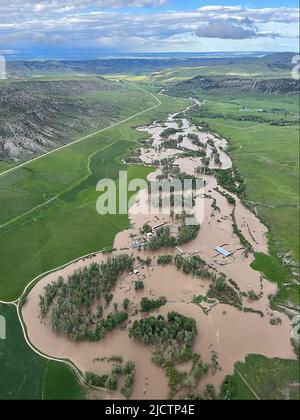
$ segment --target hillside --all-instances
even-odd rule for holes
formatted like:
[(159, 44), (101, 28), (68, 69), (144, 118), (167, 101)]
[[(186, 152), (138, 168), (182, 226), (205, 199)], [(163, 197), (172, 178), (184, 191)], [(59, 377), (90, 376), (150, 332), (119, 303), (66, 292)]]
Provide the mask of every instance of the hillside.
[(92, 80), (39, 81), (4, 82), (0, 84), (0, 159), (12, 159), (16, 161), (21, 161), (38, 154), (44, 153), (83, 135), (84, 133), (102, 128), (118, 118), (120, 110), (116, 98), (113, 102), (107, 97), (117, 90), (119, 86), (100, 78)]
[(257, 93), (261, 94), (290, 95), (294, 95), (299, 93), (299, 81), (290, 78), (274, 79), (259, 79), (249, 78), (227, 77), (218, 76), (214, 77), (207, 77), (197, 76), (196, 78), (181, 82), (170, 88), (169, 93), (174, 94), (179, 94), (183, 91), (185, 95), (188, 94), (192, 95), (196, 91), (200, 91), (216, 93), (219, 92), (223, 94), (230, 93), (254, 94)]

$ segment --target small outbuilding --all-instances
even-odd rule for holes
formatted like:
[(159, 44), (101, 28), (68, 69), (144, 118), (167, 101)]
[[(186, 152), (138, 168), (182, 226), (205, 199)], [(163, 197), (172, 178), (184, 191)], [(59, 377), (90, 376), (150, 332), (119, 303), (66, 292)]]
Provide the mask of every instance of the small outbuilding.
[(222, 247), (216, 247), (215, 249), (217, 252), (225, 257), (229, 257), (232, 253), (228, 251)]

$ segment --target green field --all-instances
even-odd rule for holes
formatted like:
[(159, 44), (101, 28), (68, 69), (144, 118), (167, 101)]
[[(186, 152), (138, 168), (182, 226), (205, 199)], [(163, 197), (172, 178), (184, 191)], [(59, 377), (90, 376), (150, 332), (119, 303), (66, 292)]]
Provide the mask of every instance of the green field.
[(1, 367), (0, 384), (0, 399), (42, 399), (42, 391), (43, 377), (46, 369), (47, 361), (33, 353), (24, 340), (23, 333), (17, 316), (16, 307), (0, 304), (0, 314), (6, 319), (6, 340), (0, 340), (0, 363)]
[(6, 305), (0, 304), (0, 315), (4, 317), (6, 322), (6, 340), (0, 340), (0, 364), (1, 368), (0, 383), (0, 400), (28, 400), (32, 399), (36, 400), (58, 398), (76, 399), (84, 396), (84, 390), (77, 380), (74, 373), (65, 365), (61, 363), (51, 362), (37, 355), (30, 349), (25, 341), (19, 320), (18, 320), (16, 308), (11, 305)]
[(0, 173), (5, 171), (13, 167), (15, 165), (13, 164), (8, 162), (2, 161), (0, 159)]
[(278, 359), (277, 358), (271, 359), (258, 355), (248, 355), (244, 363), (240, 362), (235, 364), (235, 372), (232, 377), (235, 388), (235, 391), (231, 399), (236, 400), (256, 400), (258, 398), (262, 400), (299, 399), (299, 364), (297, 361)]
[[(3, 301), (16, 299), (30, 281), (42, 273), (60, 266), (80, 256), (100, 250), (112, 244), (116, 234), (128, 226), (128, 215), (99, 216), (96, 211), (96, 201), (99, 195), (96, 191), (96, 184), (102, 177), (116, 179), (119, 170), (128, 170), (128, 178), (145, 178), (152, 169), (139, 166), (126, 166), (120, 163), (120, 158), (126, 154), (139, 138), (144, 138), (145, 134), (139, 132), (131, 127), (147, 123), (156, 118), (164, 118), (169, 112), (183, 109), (187, 102), (181, 99), (169, 98), (162, 96), (162, 105), (118, 126), (101, 133), (91, 136), (87, 139), (35, 161), (6, 175), (0, 176), (0, 198), (1, 202), (0, 231), (1, 272), (0, 277), (0, 297)], [(138, 109), (133, 107), (125, 112), (133, 114), (159, 102), (148, 94), (135, 88), (136, 93), (144, 98), (145, 104), (143, 108), (139, 107), (141, 98), (137, 101)]]
[(80, 385), (75, 376), (73, 372), (65, 365), (61, 363), (57, 363), (50, 360), (47, 364), (47, 368), (44, 376), (43, 389), (43, 400), (80, 400), (85, 399), (86, 395), (86, 390)]

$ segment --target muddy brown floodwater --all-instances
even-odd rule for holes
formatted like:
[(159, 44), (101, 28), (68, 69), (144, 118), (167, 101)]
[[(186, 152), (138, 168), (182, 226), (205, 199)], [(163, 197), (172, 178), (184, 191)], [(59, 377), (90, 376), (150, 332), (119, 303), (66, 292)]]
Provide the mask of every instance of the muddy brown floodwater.
[[(76, 270), (95, 261), (100, 262), (107, 258), (101, 254), (80, 260), (54, 273), (47, 275), (38, 282), (29, 293), (27, 301), (22, 310), (23, 318), (26, 325), (29, 339), (34, 346), (48, 356), (70, 360), (82, 371), (92, 371), (99, 374), (108, 373), (111, 368), (111, 364), (98, 359), (119, 355), (136, 363), (136, 371), (132, 399), (162, 399), (168, 397), (168, 385), (162, 369), (153, 364), (151, 360), (151, 349), (129, 338), (128, 331), (132, 322), (142, 316), (134, 313), (142, 296), (157, 298), (161, 296), (167, 296), (168, 304), (153, 313), (166, 315), (173, 310), (196, 319), (198, 332), (194, 347), (194, 351), (200, 354), (204, 362), (211, 363), (212, 352), (216, 352), (221, 369), (215, 373), (210, 372), (201, 382), (198, 391), (203, 391), (207, 384), (213, 384), (218, 392), (226, 374), (233, 374), (235, 362), (244, 360), (247, 354), (260, 354), (270, 357), (296, 359), (290, 342), (291, 328), (288, 317), (282, 313), (276, 313), (269, 308), (269, 295), (276, 293), (276, 286), (262, 278), (260, 274), (249, 267), (253, 259), (252, 253), (246, 258), (238, 237), (233, 234), (231, 214), (234, 208), (220, 192), (224, 191), (213, 176), (200, 175), (207, 182), (205, 187), (196, 201), (196, 214), (200, 208), (201, 229), (197, 238), (180, 248), (185, 255), (197, 254), (219, 273), (223, 273), (238, 284), (242, 292), (253, 290), (258, 294), (262, 292), (261, 300), (253, 302), (244, 297), (243, 306), (264, 312), (264, 318), (255, 313), (245, 313), (229, 305), (217, 304), (203, 304), (208, 312), (206, 313), (198, 306), (192, 303), (193, 296), (206, 294), (211, 283), (207, 280), (193, 277), (184, 274), (173, 266), (162, 267), (157, 265), (156, 260), (160, 254), (177, 254), (178, 250), (174, 249), (162, 250), (158, 252), (138, 251), (132, 247), (133, 242), (132, 235), (140, 236), (140, 228), (147, 222), (153, 227), (167, 222), (175, 232), (178, 228), (177, 222), (168, 215), (154, 214), (138, 214), (137, 208), (147, 200), (147, 191), (141, 191), (137, 196), (136, 201), (129, 214), (133, 227), (118, 234), (115, 239), (116, 253), (126, 252), (143, 258), (152, 257), (152, 267), (138, 267), (138, 273), (121, 277), (113, 290), (114, 298), (107, 311), (111, 311), (114, 301), (120, 306), (126, 296), (132, 303), (130, 310), (130, 320), (125, 329), (112, 332), (102, 341), (95, 343), (75, 343), (54, 332), (45, 321), (41, 322), (39, 315), (39, 297), (46, 285), (56, 280), (60, 275), (66, 278)], [(236, 203), (235, 217), (238, 227), (256, 252), (268, 253), (266, 233), (267, 229), (249, 209), (248, 210), (235, 195)], [(164, 124), (155, 124), (140, 129), (150, 133), (153, 140), (152, 147), (147, 151), (142, 149), (142, 158), (145, 164), (171, 156), (179, 152), (173, 149), (161, 149), (161, 140), (160, 133), (167, 128), (178, 128), (178, 123), (172, 114)], [(183, 119), (181, 128), (184, 138), (182, 146), (188, 150), (197, 150), (196, 146), (186, 137), (188, 133), (196, 133), (205, 145), (210, 138), (220, 154), (221, 169), (231, 168), (231, 159), (226, 153), (227, 141), (191, 125), (187, 119)], [(200, 158), (183, 157), (177, 156), (174, 163), (184, 172), (195, 174), (196, 168), (202, 164)], [(214, 248), (218, 246), (223, 246), (233, 254), (227, 258), (218, 255)], [(134, 289), (134, 282), (141, 278), (145, 284), (145, 289), (136, 293)], [(275, 316), (282, 320), (282, 325), (271, 326), (270, 319)], [(123, 398), (121, 394), (106, 392), (105, 398)], [(177, 366), (179, 371), (188, 371), (190, 367), (189, 363)], [(212, 203), (214, 198), (220, 210), (213, 210)], [(154, 179), (159, 171), (150, 175), (148, 179)], [(208, 158), (212, 149), (207, 147)], [(215, 163), (211, 160), (210, 167), (215, 167)], [(126, 251), (119, 250), (125, 248), (131, 249)], [(172, 139), (177, 140), (176, 134)]]

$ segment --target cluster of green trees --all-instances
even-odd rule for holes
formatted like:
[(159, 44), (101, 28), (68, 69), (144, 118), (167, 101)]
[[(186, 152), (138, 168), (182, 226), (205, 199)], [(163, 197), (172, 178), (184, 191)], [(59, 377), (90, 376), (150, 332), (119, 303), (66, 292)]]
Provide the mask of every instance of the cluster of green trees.
[(209, 367), (206, 363), (203, 363), (203, 362), (199, 356), (195, 358), (196, 354), (193, 359), (195, 359), (192, 368), (190, 372), (186, 378), (183, 384), (184, 387), (192, 388), (196, 388), (199, 384), (202, 378), (208, 373)]
[(178, 393), (181, 389), (183, 385), (183, 383), (187, 376), (185, 372), (181, 372), (177, 370), (174, 364), (167, 363), (164, 367), (164, 371), (166, 376), (168, 379), (169, 395), (169, 399), (172, 399), (174, 394)]
[(92, 372), (85, 372), (84, 376), (84, 380), (88, 386), (94, 386), (107, 389), (113, 391), (117, 390), (119, 385), (119, 380), (121, 375), (125, 375), (124, 384), (121, 390), (121, 392), (127, 399), (130, 398), (132, 391), (132, 387), (134, 382), (135, 366), (134, 362), (128, 360), (123, 367), (120, 363), (114, 364), (110, 373), (111, 374), (98, 375)]
[(86, 384), (90, 386), (94, 386), (102, 388), (105, 388), (105, 385), (108, 378), (108, 374), (100, 375), (95, 374), (92, 372), (85, 372), (84, 375), (84, 380)]
[(156, 235), (152, 237), (148, 243), (147, 242), (146, 248), (150, 250), (157, 250), (163, 248), (172, 248), (176, 246), (177, 245), (177, 241), (175, 237), (171, 236), (170, 227), (166, 226), (168, 227), (162, 227), (156, 230)]
[(195, 141), (194, 145), (195, 143), (196, 145), (198, 141), (199, 143), (199, 136), (195, 135), (197, 134), (192, 133), (188, 133), (187, 137), (194, 142)]
[[(269, 123), (270, 125), (281, 126), (291, 125), (295, 124), (296, 120), (292, 118), (286, 120), (282, 118), (278, 120), (277, 119), (273, 119), (267, 116), (263, 115), (259, 115), (253, 114), (251, 115), (247, 114), (239, 115), (236, 113), (231, 113), (230, 115), (230, 119), (238, 121), (246, 121), (260, 123)], [(224, 118), (224, 119), (228, 118), (228, 115), (225, 115), (221, 113), (217, 113), (211, 112), (207, 110), (203, 110), (201, 115), (202, 117), (209, 118)], [(262, 111), (265, 112), (267, 111)]]
[(210, 175), (214, 175), (214, 171), (216, 170), (206, 167), (199, 166), (198, 168), (197, 166), (196, 172), (199, 174)]
[(127, 311), (129, 307), (130, 303), (130, 300), (127, 298), (126, 297), (123, 301), (122, 305), (125, 311)]
[(232, 225), (233, 231), (234, 234), (237, 235), (240, 241), (241, 245), (243, 245), (245, 249), (245, 253), (247, 256), (249, 252), (253, 252), (253, 248), (252, 246), (247, 240), (244, 236), (242, 232), (238, 227), (235, 216), (235, 208), (234, 208), (231, 214), (232, 219), (233, 223)]
[(142, 297), (140, 304), (141, 312), (149, 312), (158, 308), (166, 304), (167, 302), (167, 301), (166, 297), (160, 297), (159, 299), (155, 300), (151, 300), (146, 297), (144, 297), (143, 299)]
[(281, 318), (277, 317), (272, 318), (270, 320), (270, 324), (275, 326), (277, 325), (281, 325), (282, 323), (282, 322)]
[(207, 143), (208, 144), (210, 145), (211, 149), (212, 155), (211, 155), (214, 160), (216, 164), (221, 165), (221, 161), (219, 152), (212, 139), (209, 139)]
[[(189, 139), (191, 139), (193, 144), (197, 146), (203, 148), (201, 149), (205, 149), (207, 148), (207, 144), (200, 141), (199, 137), (196, 135), (195, 134), (195, 138), (193, 134), (192, 137), (188, 136)], [(206, 152), (205, 153), (206, 155)]]
[(173, 261), (173, 256), (171, 255), (162, 255), (158, 257), (157, 262), (160, 265), (167, 265), (172, 263)]
[(160, 135), (160, 137), (165, 138), (167, 138), (179, 132), (181, 130), (178, 130), (174, 128), (168, 128), (164, 130), (163, 130)]
[(262, 318), (264, 317), (264, 313), (262, 311), (253, 309), (253, 308), (244, 307), (243, 310), (246, 313), (253, 313), (258, 315), (262, 317)]
[(113, 246), (110, 246), (103, 248), (102, 253), (104, 254), (108, 254), (113, 252), (116, 251), (116, 247), (115, 249)]
[[(151, 317), (137, 321), (135, 321), (130, 331), (130, 336), (146, 345), (151, 345), (153, 350), (153, 356), (152, 361), (157, 365), (163, 368), (168, 381), (170, 393), (170, 398), (184, 387), (191, 388), (197, 387), (201, 379), (208, 371), (209, 367), (201, 361), (200, 356), (193, 353), (193, 345), (197, 332), (196, 321), (192, 318), (186, 317), (176, 312), (170, 312), (166, 319), (161, 315), (156, 318)], [(190, 372), (179, 372), (175, 367), (177, 363), (188, 361), (192, 360), (192, 367)]]
[[(169, 181), (169, 177), (174, 174), (173, 173), (174, 169), (170, 167), (166, 167), (163, 173), (162, 174), (157, 176), (155, 180), (149, 182), (149, 192), (154, 190), (155, 184), (157, 190), (160, 185), (159, 182), (163, 180)], [(182, 186), (186, 180), (191, 182), (191, 189), (195, 190), (197, 187), (199, 182), (199, 178), (195, 177), (194, 175), (188, 174), (184, 172), (180, 172), (176, 173), (176, 178), (181, 181)], [(171, 187), (170, 192), (174, 192), (174, 188)]]
[(181, 372), (176, 369), (174, 365), (170, 364), (167, 364), (164, 369), (166, 375), (168, 379), (169, 393), (169, 397), (172, 398), (174, 394), (178, 393), (180, 391), (184, 388), (189, 390), (189, 393), (198, 386), (202, 378), (207, 374), (209, 370), (209, 366), (207, 364), (203, 363), (200, 356), (195, 353), (192, 358), (192, 367), (190, 372)]
[(238, 309), (242, 309), (242, 301), (240, 296), (233, 287), (229, 286), (226, 282), (225, 276), (221, 276), (212, 282), (207, 293), (207, 297), (213, 299), (217, 299), (221, 303), (226, 304), (237, 307)]
[(217, 201), (213, 196), (205, 194), (204, 197), (209, 199), (212, 200), (211, 207), (212, 207), (214, 211), (216, 211), (220, 212), (220, 209), (218, 205), (217, 207)]
[(231, 400), (234, 396), (236, 393), (236, 386), (235, 384), (232, 376), (227, 375), (224, 380), (221, 387), (221, 391), (220, 398), (223, 400)]
[(39, 304), (41, 316), (44, 317), (46, 316), (56, 296), (58, 291), (61, 289), (64, 284), (64, 280), (62, 276), (59, 276), (58, 280), (57, 281), (47, 285), (44, 289), (44, 296), (40, 295), (39, 298)]
[(186, 258), (180, 255), (176, 255), (178, 256), (175, 256), (175, 263), (177, 267), (187, 274), (191, 274), (194, 276), (210, 279), (215, 280), (216, 276), (215, 275), (207, 266), (206, 262), (198, 256), (197, 255), (189, 257)]
[(214, 386), (210, 384), (208, 384), (204, 393), (204, 399), (207, 400), (218, 400), (218, 396), (217, 394)]
[(186, 218), (187, 216), (185, 212), (181, 216), (183, 222), (182, 226), (178, 229), (178, 233), (176, 237), (171, 236), (170, 226), (165, 226), (160, 228), (156, 230), (156, 235), (152, 237), (148, 243), (147, 242), (146, 248), (152, 250), (157, 250), (163, 248), (173, 248), (178, 245), (180, 246), (185, 244), (191, 241), (196, 238), (199, 233), (200, 229), (200, 225), (195, 222), (195, 224), (191, 225), (186, 224)]
[(134, 381), (135, 368), (135, 364), (131, 361), (127, 361), (123, 369), (123, 374), (125, 374), (124, 384), (121, 390), (121, 393), (128, 399), (130, 398)]
[[(197, 153), (197, 157), (200, 157), (202, 159), (202, 163), (204, 163), (204, 162), (207, 157), (207, 153), (205, 149), (200, 149), (202, 150), (198, 150)], [(208, 165), (210, 161), (210, 160), (208, 157)]]
[(137, 261), (142, 265), (147, 266), (145, 267), (150, 267), (152, 263), (152, 259), (149, 257), (148, 257), (145, 259), (144, 259), (139, 256), (137, 256)]
[(153, 346), (153, 362), (159, 366), (163, 367), (167, 364), (171, 364), (183, 362), (191, 359), (193, 355), (193, 351), (192, 350), (194, 341), (197, 334), (196, 321), (192, 318), (186, 317), (176, 312), (170, 312), (167, 317), (167, 321), (163, 316), (159, 315), (157, 318), (152, 316), (135, 322), (130, 330), (130, 336), (144, 344)]
[(239, 174), (236, 169), (232, 170), (231, 169), (225, 170), (219, 169), (215, 169), (214, 168), (213, 173), (215, 175), (220, 186), (232, 193), (234, 193), (243, 198), (245, 197), (245, 192), (246, 188), (244, 180)]
[(180, 227), (178, 232), (177, 239), (177, 244), (180, 246), (185, 244), (191, 241), (196, 238), (199, 233), (200, 229), (200, 225), (199, 224), (191, 225), (186, 225), (184, 221), (184, 225)]
[(143, 163), (141, 157), (132, 155), (133, 156), (129, 156), (124, 159), (124, 162), (129, 165), (132, 164), (141, 164)]
[(260, 295), (257, 294), (254, 290), (250, 290), (248, 293), (249, 300), (250, 299), (254, 301), (258, 301), (260, 299)]
[(152, 232), (152, 228), (147, 222), (146, 225), (145, 223), (141, 229), (141, 233), (144, 234), (150, 233)]
[(80, 337), (79, 333), (77, 336), (77, 340), (83, 341), (87, 340), (92, 341), (98, 341), (105, 338), (106, 334), (111, 331), (112, 331), (116, 328), (123, 323), (128, 320), (128, 316), (127, 312), (122, 311), (118, 312), (116, 304), (114, 307), (116, 313), (109, 313), (106, 318), (101, 320), (97, 321), (94, 331), (87, 329)]
[(64, 334), (74, 341), (96, 341), (101, 339), (110, 331), (128, 318), (127, 312), (118, 312), (113, 314), (109, 314), (106, 319), (101, 319), (103, 311), (102, 305), (98, 305), (94, 311), (93, 308), (98, 301), (102, 298), (108, 303), (112, 300), (113, 296), (109, 291), (115, 284), (120, 274), (126, 271), (132, 271), (133, 267), (134, 259), (126, 254), (123, 254), (118, 256), (110, 258), (105, 262), (100, 265), (95, 263), (74, 272), (66, 281), (61, 277), (55, 282), (47, 286), (44, 290), (44, 295), (40, 296), (40, 310), (42, 318), (48, 316), (49, 322), (53, 329), (57, 332)]
[(228, 281), (237, 291), (242, 293), (240, 288), (237, 282), (231, 279), (228, 280)]
[(177, 140), (168, 139), (163, 142), (163, 147), (167, 149), (177, 149), (178, 144)]
[(215, 164), (220, 165), (221, 165), (222, 161), (221, 163), (220, 154), (217, 152), (213, 154), (213, 156)]
[(182, 143), (184, 139), (183, 135), (179, 135), (178, 138), (177, 143)]
[(208, 167), (210, 163), (210, 158), (208, 157), (203, 157), (202, 160), (203, 165), (206, 167)]
[(192, 301), (192, 303), (199, 305), (200, 304), (204, 302), (204, 303), (213, 304), (215, 303), (215, 300), (211, 299), (210, 299), (206, 296), (201, 295), (195, 296), (194, 294)]
[(135, 281), (135, 290), (140, 290), (144, 289), (144, 282), (141, 280), (137, 280), (139, 281)]
[(220, 194), (226, 198), (229, 204), (234, 205), (236, 204), (236, 201), (234, 197), (226, 192), (225, 192), (221, 190), (217, 187), (213, 189), (215, 189), (215, 191), (216, 191)]

